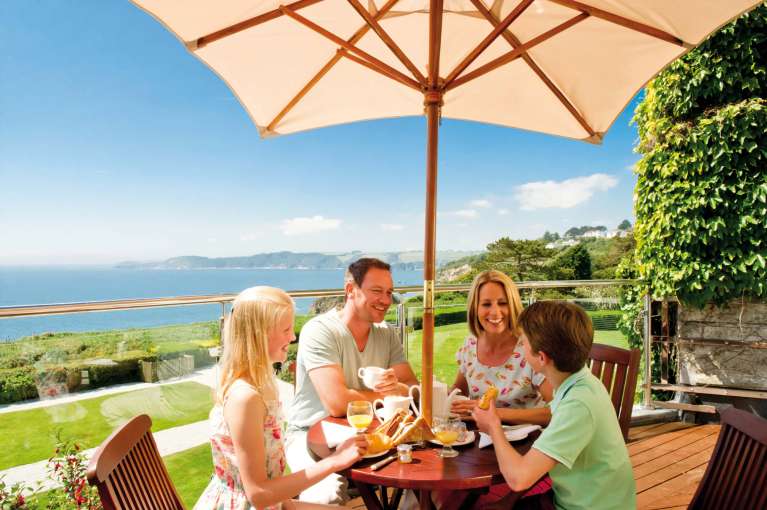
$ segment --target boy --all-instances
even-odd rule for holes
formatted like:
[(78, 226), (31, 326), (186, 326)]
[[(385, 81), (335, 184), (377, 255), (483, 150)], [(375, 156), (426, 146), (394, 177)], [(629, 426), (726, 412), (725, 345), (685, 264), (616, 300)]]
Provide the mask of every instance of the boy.
[[(630, 461), (610, 398), (603, 385), (585, 366), (593, 341), (593, 330), (590, 318), (579, 306), (567, 302), (541, 301), (530, 305), (520, 316), (520, 339), (523, 343), (526, 359), (536, 372), (543, 373), (554, 389), (554, 397), (550, 405), (552, 417), (549, 425), (525, 455), (520, 455), (506, 440), (493, 402), (488, 410), (475, 409), (473, 414), (479, 429), (492, 437), (501, 471), (512, 490), (522, 492), (548, 472), (552, 480), (554, 506), (558, 509), (624, 510), (636, 508), (635, 485)], [(542, 509), (547, 506), (545, 501), (538, 501)], [(533, 503), (531, 497), (520, 502)]]

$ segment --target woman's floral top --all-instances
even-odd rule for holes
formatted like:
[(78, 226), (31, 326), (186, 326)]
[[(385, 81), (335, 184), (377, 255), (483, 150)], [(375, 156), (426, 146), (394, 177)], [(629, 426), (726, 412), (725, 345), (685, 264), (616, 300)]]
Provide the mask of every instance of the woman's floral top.
[[(209, 423), (212, 431), (210, 435), (214, 468), (214, 474), (209, 484), (195, 505), (193, 510), (243, 510), (252, 508), (244, 492), (230, 432), (224, 418), (222, 405), (216, 404), (210, 412)], [(265, 401), (267, 409), (264, 421), (264, 446), (267, 478), (271, 479), (283, 476), (286, 466), (283, 442), (284, 421), (279, 400)], [(281, 510), (282, 504), (267, 507), (268, 510)], [(248, 383), (238, 380), (231, 386)]]
[(468, 384), (469, 392), (468, 398), (479, 399), (491, 384), (499, 390), (499, 395), (496, 401), (496, 407), (527, 408), (542, 407), (545, 403), (537, 389), (545, 379), (542, 374), (536, 374), (526, 362), (522, 343), (518, 342), (513, 352), (503, 365), (493, 366), (488, 366), (479, 362), (477, 352), (477, 339), (470, 334), (466, 339), (463, 346), (457, 351), (456, 358), (460, 371), (464, 376)]

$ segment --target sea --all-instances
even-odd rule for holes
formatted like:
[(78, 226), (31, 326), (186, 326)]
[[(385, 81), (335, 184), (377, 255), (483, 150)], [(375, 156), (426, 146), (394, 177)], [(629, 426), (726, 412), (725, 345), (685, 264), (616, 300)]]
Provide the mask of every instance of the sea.
[[(126, 269), (101, 266), (50, 267), (22, 267), (0, 266), (0, 307), (37, 304), (55, 304), (138, 298), (152, 298), (229, 293), (236, 293), (254, 285), (267, 285), (289, 290), (341, 289), (343, 285), (343, 270), (255, 269), (212, 269), (178, 270)], [(94, 312), (36, 317), (0, 319), (0, 342), (14, 341), (26, 336), (52, 332), (73, 332), (152, 327), (215, 320), (222, 314), (220, 304), (206, 304), (124, 311)], [(422, 271), (393, 271), (395, 286), (416, 285), (422, 283)], [(296, 301), (297, 313), (307, 313), (313, 298), (303, 298)]]

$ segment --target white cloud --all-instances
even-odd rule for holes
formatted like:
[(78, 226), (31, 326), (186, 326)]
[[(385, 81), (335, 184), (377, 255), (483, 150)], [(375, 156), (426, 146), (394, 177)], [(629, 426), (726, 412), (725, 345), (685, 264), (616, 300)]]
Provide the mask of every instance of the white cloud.
[(603, 192), (617, 185), (618, 181), (615, 177), (606, 174), (598, 173), (584, 177), (579, 177), (562, 181), (541, 181), (526, 183), (515, 188), (515, 198), (520, 204), (521, 210), (532, 210), (550, 208), (571, 208), (587, 201), (597, 192)]
[(507, 209), (506, 208), (502, 208), (502, 209), (497, 210), (497, 214), (501, 216), (503, 216), (508, 215), (510, 211)]
[(478, 200), (474, 200), (469, 203), (471, 207), (482, 208), (489, 208), (493, 205), (492, 204), (489, 200), (479, 199)]
[(209, 237), (208, 239), (207, 237), (207, 242), (212, 244), (217, 243), (217, 238), (213, 237)]
[(404, 229), (404, 226), (400, 224), (381, 224), (380, 226), (382, 230), (387, 231), (400, 231)]
[(258, 240), (259, 235), (255, 233), (248, 233), (246, 234), (241, 234), (240, 237), (240, 241), (246, 242)]
[(281, 221), (280, 228), (285, 236), (292, 236), (317, 233), (332, 230), (337, 230), (340, 226), (341, 220), (316, 215), (312, 217), (298, 217)]
[(479, 216), (477, 211), (474, 209), (460, 209), (462, 210), (458, 210), (451, 213), (450, 214), (463, 218), (476, 218)]

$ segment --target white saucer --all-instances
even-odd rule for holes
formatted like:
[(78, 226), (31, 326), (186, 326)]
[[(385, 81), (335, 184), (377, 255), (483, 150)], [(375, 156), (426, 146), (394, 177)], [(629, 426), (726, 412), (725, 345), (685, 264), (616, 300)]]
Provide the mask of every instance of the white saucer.
[[(461, 446), (469, 444), (473, 442), (475, 438), (475, 434), (474, 431), (468, 431), (466, 437), (464, 441), (456, 442), (452, 444), (453, 447), (457, 446)], [(429, 440), (429, 442), (437, 445), (444, 446), (443, 443), (436, 439), (432, 439), (434, 440)]]
[(368, 459), (377, 458), (383, 456), (387, 454), (391, 451), (391, 449), (389, 450), (384, 450), (384, 451), (373, 454), (368, 454), (362, 457), (364, 459)]

